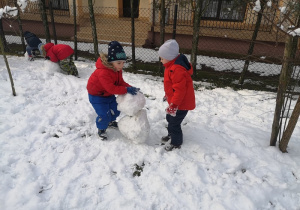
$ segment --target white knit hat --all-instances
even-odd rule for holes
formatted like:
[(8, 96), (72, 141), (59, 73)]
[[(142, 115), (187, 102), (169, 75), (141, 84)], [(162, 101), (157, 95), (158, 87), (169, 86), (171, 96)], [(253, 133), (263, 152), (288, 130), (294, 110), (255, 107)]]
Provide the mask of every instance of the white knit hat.
[(159, 56), (165, 59), (170, 61), (177, 57), (179, 53), (179, 46), (175, 39), (169, 39), (171, 40), (167, 40), (159, 49), (158, 52)]

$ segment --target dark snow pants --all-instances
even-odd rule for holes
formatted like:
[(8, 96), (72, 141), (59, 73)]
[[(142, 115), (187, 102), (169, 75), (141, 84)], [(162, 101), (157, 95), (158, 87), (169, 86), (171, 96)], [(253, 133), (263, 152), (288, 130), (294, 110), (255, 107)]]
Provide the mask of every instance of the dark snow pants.
[(171, 137), (171, 144), (175, 146), (179, 146), (182, 145), (183, 141), (183, 135), (181, 127), (181, 124), (183, 120), (186, 116), (188, 112), (188, 110), (177, 110), (176, 115), (175, 117), (172, 116), (168, 114), (166, 115), (166, 119), (168, 122), (168, 133)]

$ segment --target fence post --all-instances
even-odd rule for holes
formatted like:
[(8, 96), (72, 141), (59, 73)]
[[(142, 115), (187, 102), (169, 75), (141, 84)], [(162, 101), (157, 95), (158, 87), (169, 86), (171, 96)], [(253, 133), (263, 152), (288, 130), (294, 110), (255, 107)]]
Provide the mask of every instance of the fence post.
[(174, 15), (173, 28), (172, 39), (175, 39), (176, 33), (177, 18), (178, 4), (176, 0), (176, 2), (174, 11)]
[(77, 54), (77, 21), (76, 17), (77, 19), (76, 8), (77, 10), (76, 5), (76, 0), (73, 0), (73, 9), (74, 25), (74, 52), (75, 60), (77, 60), (78, 59)]
[[(8, 61), (6, 55), (5, 51), (5, 47), (3, 43), (3, 38), (1, 32), (0, 34), (0, 46), (3, 56), (7, 69), (9, 76), (11, 84), (11, 85), (13, 96), (16, 96), (15, 87), (14, 89), (14, 84), (11, 72)], [(1, 22), (3, 20), (1, 19), (0, 19)]]
[[(165, 7), (165, 0), (161, 0), (160, 17), (160, 46), (164, 43), (165, 29), (165, 10), (166, 12)], [(162, 75), (163, 75), (163, 70), (161, 62), (159, 62), (159, 74)]]
[(244, 82), (245, 76), (249, 66), (250, 62), (250, 58), (253, 53), (256, 39), (258, 34), (261, 23), (262, 18), (264, 9), (265, 7), (265, 2), (263, 1), (261, 1), (261, 11), (259, 12), (258, 13), (257, 19), (254, 31), (252, 35), (251, 43), (250, 43), (246, 59), (241, 75), (239, 79), (239, 83), (241, 86)]
[(0, 35), (4, 51), (7, 52), (9, 52), (9, 50), (5, 36), (5, 35), (2, 22), (2, 18), (0, 18)]
[(153, 0), (152, 5), (153, 3), (152, 8), (152, 21), (151, 30), (152, 38), (151, 45), (154, 46), (155, 46), (155, 29), (154, 31), (155, 23), (155, 10), (156, 12), (155, 8), (155, 4), (156, 6), (155, 0)]
[(297, 101), (294, 109), (291, 115), (291, 117), (288, 124), (286, 129), (283, 134), (282, 138), (279, 145), (280, 150), (285, 153), (287, 148), (288, 143), (291, 137), (295, 127), (299, 118), (300, 112), (300, 95)]
[(53, 12), (52, 5), (52, 1), (50, 1), (49, 3), (50, 17), (51, 17), (52, 31), (55, 45), (56, 43), (57, 45), (57, 39), (55, 25), (54, 17)]
[(133, 70), (136, 70), (136, 66), (135, 53), (135, 32), (134, 17), (135, 13), (134, 9), (133, 0), (130, 0), (131, 8), (131, 34), (132, 50), (132, 64)]
[(295, 54), (297, 47), (293, 46), (294, 40), (298, 38), (287, 35), (285, 43), (284, 55), (283, 60), (279, 82), (277, 93), (275, 110), (274, 113), (271, 136), (270, 141), (270, 146), (275, 146), (280, 128), (280, 116), (282, 109), (284, 101), (284, 96), (290, 77), (291, 72), (293, 65), (291, 61)]
[(200, 26), (201, 16), (202, 4), (202, 0), (196, 0), (196, 3), (194, 8), (195, 12), (195, 17), (193, 25), (193, 35), (192, 44), (191, 59), (191, 63), (194, 70), (194, 74), (193, 76), (195, 79), (197, 75), (196, 71), (197, 57), (198, 48), (199, 36)]
[(50, 35), (48, 22), (47, 17), (46, 11), (45, 0), (40, 0), (39, 6), (40, 6), (41, 17), (44, 27), (45, 31), (46, 41), (47, 43), (51, 42), (51, 40)]
[(20, 16), (20, 8), (17, 2), (17, 0), (14, 0), (14, 4), (15, 6), (18, 10), (17, 19), (19, 27), (20, 34), (21, 38), (21, 41), (24, 54), (26, 51), (26, 47), (24, 39), (22, 24)]
[(57, 44), (57, 40), (56, 31), (54, 17), (52, 5), (52, 0), (49, 2), (49, 7), (51, 19), (53, 33), (54, 39), (55, 44)]
[(93, 2), (92, 1), (94, 0), (88, 0), (88, 4), (89, 8), (90, 19), (92, 30), (94, 46), (94, 52), (95, 60), (96, 62), (99, 56), (98, 47), (98, 43), (96, 27), (94, 12), (93, 6)]

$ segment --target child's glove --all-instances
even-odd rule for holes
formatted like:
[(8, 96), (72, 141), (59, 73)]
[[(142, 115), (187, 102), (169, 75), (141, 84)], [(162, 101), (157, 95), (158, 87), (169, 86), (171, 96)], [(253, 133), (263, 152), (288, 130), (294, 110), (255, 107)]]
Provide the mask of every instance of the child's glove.
[(163, 102), (167, 101), (167, 96), (164, 96), (163, 98)]
[(137, 93), (140, 89), (139, 88), (131, 87), (127, 87), (127, 93), (131, 94), (132, 95), (136, 95)]
[(176, 105), (172, 103), (168, 106), (170, 107), (167, 107), (165, 111), (166, 111), (166, 113), (174, 117), (176, 116), (176, 113), (178, 109), (178, 105)]

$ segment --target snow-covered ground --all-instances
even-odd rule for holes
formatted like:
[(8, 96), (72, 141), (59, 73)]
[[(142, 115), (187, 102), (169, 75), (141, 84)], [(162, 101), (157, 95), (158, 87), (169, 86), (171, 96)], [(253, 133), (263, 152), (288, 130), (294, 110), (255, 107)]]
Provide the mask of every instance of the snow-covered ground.
[(30, 62), (23, 57), (8, 56), (13, 76), (17, 97), (12, 96), (9, 78), (2, 55), (0, 58), (0, 210), (80, 209), (93, 210), (97, 209), (190, 210), (201, 209), (222, 210), (226, 209), (249, 210), (263, 209), (290, 210), (300, 210), (300, 126), (298, 122), (289, 144), (288, 153), (281, 153), (277, 147), (270, 147), (269, 144), (276, 93), (245, 90), (235, 91), (230, 88), (207, 90), (201, 82), (201, 87), (196, 92), (196, 109), (189, 112), (183, 123), (184, 142), (181, 149), (167, 152), (159, 145), (161, 136), (166, 135), (165, 109), (167, 105), (162, 99), (164, 95), (162, 78), (137, 74), (124, 73), (125, 81), (140, 88), (146, 97), (145, 107), (150, 125), (150, 135), (144, 144), (136, 144), (127, 139), (117, 130), (108, 130), (109, 141), (99, 140), (94, 122), (96, 115), (88, 100), (86, 88), (87, 80), (95, 68), (94, 62), (76, 61), (80, 78), (59, 73), (55, 64), (41, 59)]

